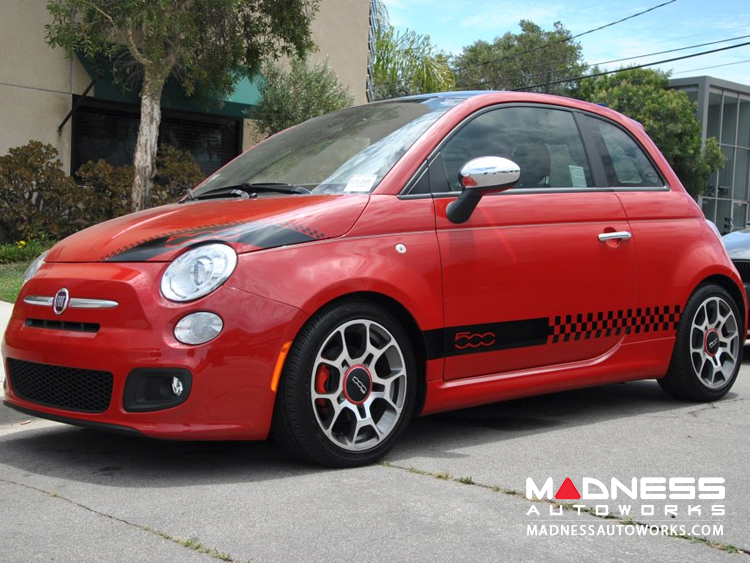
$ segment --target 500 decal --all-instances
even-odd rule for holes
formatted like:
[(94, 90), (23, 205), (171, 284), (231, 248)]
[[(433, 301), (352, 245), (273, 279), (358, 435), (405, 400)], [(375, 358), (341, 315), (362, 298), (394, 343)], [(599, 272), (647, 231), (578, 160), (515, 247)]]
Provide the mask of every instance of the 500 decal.
[(454, 347), (460, 350), (468, 348), (490, 347), (496, 343), (496, 335), (492, 332), (476, 333), (472, 333), (469, 331), (458, 332), (455, 336)]

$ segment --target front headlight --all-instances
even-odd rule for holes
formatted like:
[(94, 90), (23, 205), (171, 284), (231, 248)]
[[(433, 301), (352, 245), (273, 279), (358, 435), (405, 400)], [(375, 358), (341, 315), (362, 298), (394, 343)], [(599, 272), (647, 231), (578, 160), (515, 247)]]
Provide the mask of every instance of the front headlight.
[(38, 271), (44, 263), (44, 260), (47, 255), (49, 251), (45, 251), (34, 260), (30, 264), (25, 271), (23, 275), (23, 284), (27, 283)]
[(211, 293), (227, 280), (234, 270), (237, 264), (237, 253), (227, 244), (216, 243), (198, 247), (188, 251), (181, 255), (171, 263), (162, 276), (161, 285), (161, 291), (165, 298), (171, 301), (182, 302), (190, 301)]

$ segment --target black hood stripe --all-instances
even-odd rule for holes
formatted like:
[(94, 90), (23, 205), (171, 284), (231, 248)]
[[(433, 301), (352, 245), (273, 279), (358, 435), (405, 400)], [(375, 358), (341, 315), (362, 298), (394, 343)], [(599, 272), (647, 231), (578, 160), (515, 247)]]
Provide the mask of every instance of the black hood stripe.
[(325, 238), (324, 234), (303, 225), (291, 222), (281, 225), (258, 222), (250, 223), (234, 222), (180, 230), (142, 240), (117, 250), (107, 256), (104, 261), (115, 262), (138, 262), (147, 261), (169, 251), (178, 250), (203, 242), (233, 242), (251, 245), (263, 249), (309, 242)]

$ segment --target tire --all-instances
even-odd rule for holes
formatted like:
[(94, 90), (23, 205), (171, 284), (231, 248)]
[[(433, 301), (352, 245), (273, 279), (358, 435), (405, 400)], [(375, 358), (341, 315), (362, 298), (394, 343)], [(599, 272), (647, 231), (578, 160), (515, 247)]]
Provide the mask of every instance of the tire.
[(712, 284), (706, 284), (698, 287), (689, 299), (679, 322), (671, 364), (667, 375), (658, 381), (663, 390), (677, 398), (691, 401), (706, 402), (718, 400), (730, 390), (736, 379), (741, 365), (744, 340), (743, 318), (732, 296), (722, 287)]
[(292, 454), (311, 462), (330, 467), (354, 467), (376, 462), (390, 450), (404, 431), (413, 413), (416, 394), (416, 368), (414, 356), (406, 333), (393, 316), (374, 304), (360, 301), (349, 301), (323, 309), (305, 325), (292, 345), (283, 370), (275, 407), (272, 431), (277, 442)]

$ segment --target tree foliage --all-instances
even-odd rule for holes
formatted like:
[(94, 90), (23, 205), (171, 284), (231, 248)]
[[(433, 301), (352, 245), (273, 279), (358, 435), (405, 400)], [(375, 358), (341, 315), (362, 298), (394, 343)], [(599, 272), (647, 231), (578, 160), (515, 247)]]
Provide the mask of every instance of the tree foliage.
[(422, 35), (408, 29), (402, 32), (397, 31), (391, 23), (387, 9), (382, 0), (373, 0), (372, 5), (374, 27), (373, 32), (374, 47), (373, 60), (373, 93), (376, 100), (416, 94), (454, 90), (455, 78), (449, 63), (449, 57), (432, 44), (429, 35)]
[(133, 86), (141, 83), (141, 120), (134, 161), (133, 208), (142, 208), (149, 196), (155, 168), (156, 142), (161, 117), (160, 100), (165, 81), (171, 76), (178, 80), (188, 95), (199, 89), (204, 93), (220, 99), (231, 93), (236, 82), (243, 76), (253, 77), (265, 59), (288, 55), (303, 55), (313, 47), (309, 25), (320, 0), (50, 0), (47, 5), (53, 21), (47, 27), (47, 40), (50, 45), (63, 47), (70, 53), (78, 51), (90, 58), (106, 57), (122, 84)]
[(471, 90), (503, 90), (524, 89), (561, 95), (566, 95), (570, 88), (568, 84), (546, 85), (547, 82), (581, 75), (586, 69), (579, 42), (570, 40), (572, 34), (559, 22), (555, 22), (553, 31), (546, 31), (531, 21), (523, 19), (520, 23), (521, 32), (517, 34), (507, 33), (490, 43), (480, 40), (466, 47), (453, 60), (457, 88)]
[(578, 85), (575, 94), (578, 98), (605, 105), (630, 117), (641, 123), (646, 131), (659, 148), (691, 195), (696, 197), (704, 192), (709, 176), (724, 166), (724, 159), (716, 139), (712, 137), (703, 146), (701, 126), (695, 115), (696, 107), (688, 98), (685, 92), (669, 88), (667, 73), (649, 69), (633, 69), (610, 75), (583, 80)]
[(407, 95), (453, 90), (455, 86), (455, 78), (448, 61), (448, 56), (439, 51), (428, 35), (421, 35), (411, 30), (399, 31), (389, 24), (376, 27), (373, 69), (373, 85), (375, 100)]
[(256, 119), (261, 133), (270, 135), (314, 117), (352, 105), (354, 99), (348, 88), (341, 83), (336, 73), (331, 70), (327, 63), (312, 64), (302, 59), (293, 59), (288, 70), (278, 63), (271, 63), (264, 67), (264, 82), (260, 89), (263, 100), (253, 110), (252, 117)]

